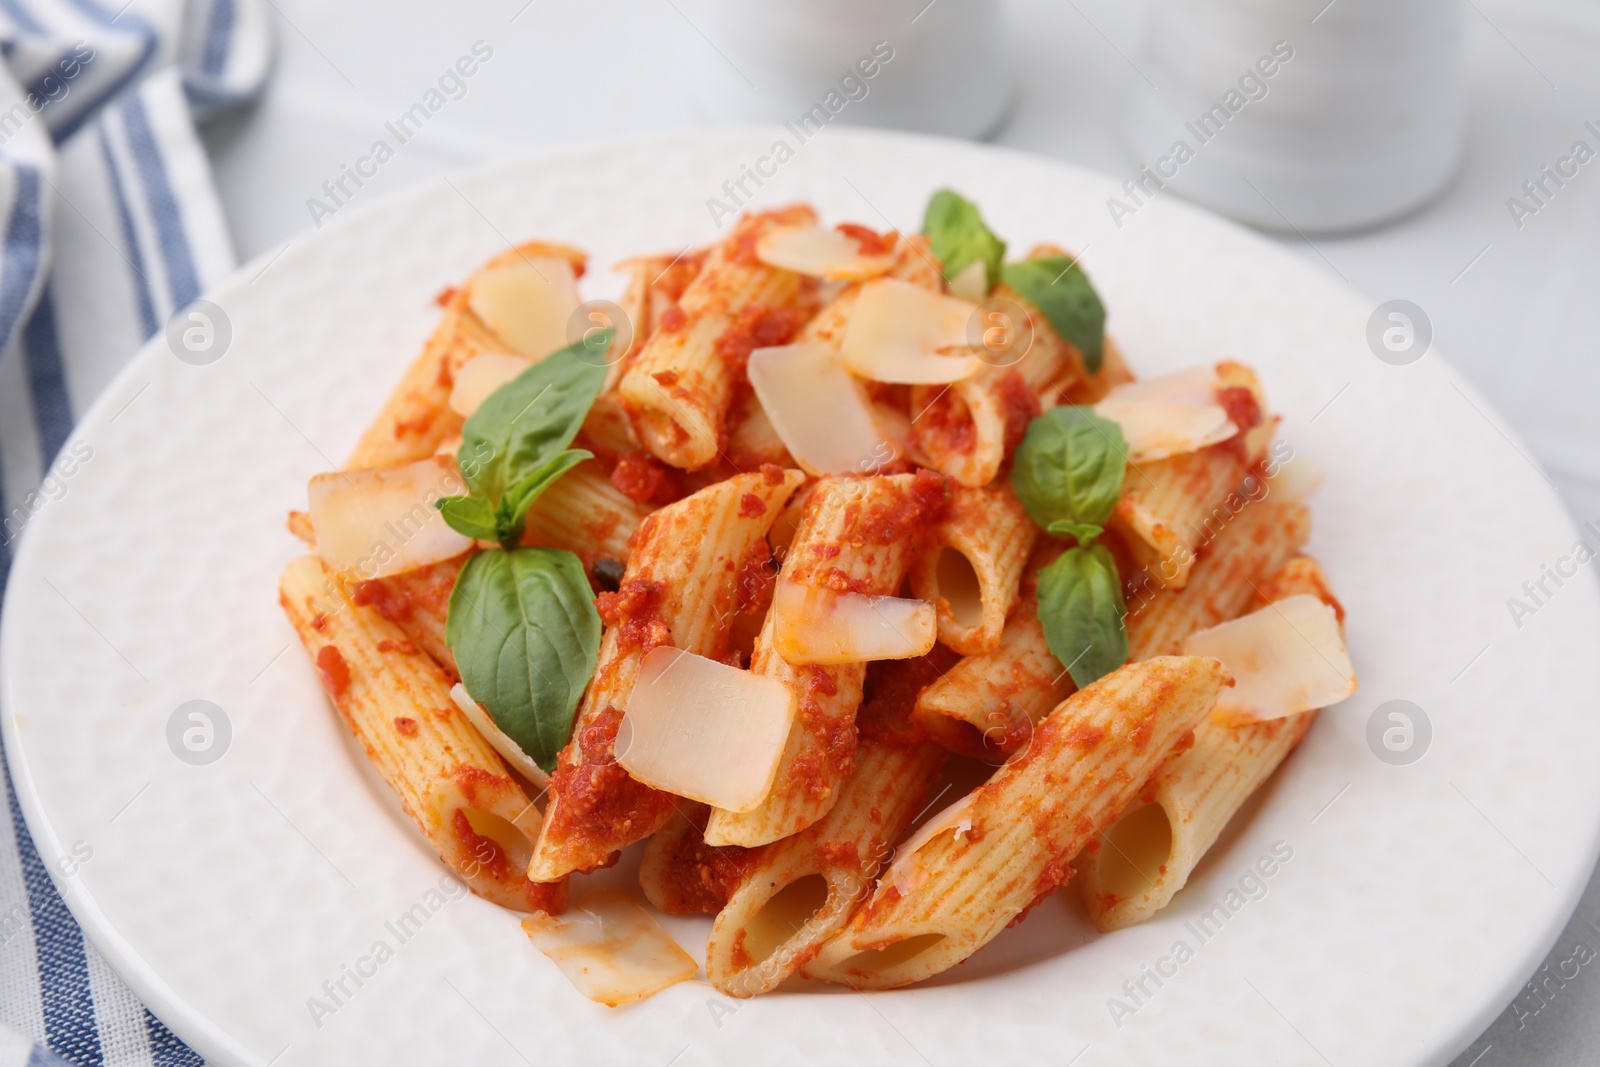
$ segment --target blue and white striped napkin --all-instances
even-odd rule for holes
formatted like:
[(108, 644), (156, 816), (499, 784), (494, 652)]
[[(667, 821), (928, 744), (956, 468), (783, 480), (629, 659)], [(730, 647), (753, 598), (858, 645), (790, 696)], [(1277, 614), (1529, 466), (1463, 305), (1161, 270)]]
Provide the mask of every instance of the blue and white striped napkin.
[[(49, 471), (76, 418), (148, 336), (235, 266), (234, 254), (195, 121), (255, 99), (270, 72), (273, 51), (267, 8), (258, 0), (131, 0), (118, 11), (93, 0), (0, 0), (0, 598), (17, 539), (61, 483)], [(0, 817), (0, 1067), (42, 1064), (121, 1065), (189, 1065), (203, 1062), (141, 1004), (84, 937), (60, 898), (26, 831), (7, 773), (5, 789), (10, 819)]]

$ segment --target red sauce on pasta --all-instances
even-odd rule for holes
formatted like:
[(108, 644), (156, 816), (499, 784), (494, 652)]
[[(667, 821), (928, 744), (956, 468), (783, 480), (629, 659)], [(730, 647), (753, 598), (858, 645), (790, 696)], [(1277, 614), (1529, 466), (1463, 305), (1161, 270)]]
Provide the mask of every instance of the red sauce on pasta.
[(647, 579), (624, 579), (616, 593), (602, 592), (596, 597), (596, 606), (605, 627), (617, 629), (622, 650), (638, 648), (643, 655), (657, 647), (671, 643), (670, 629), (661, 616), (661, 606), (665, 591), (661, 584)]
[(739, 311), (715, 342), (715, 351), (733, 374), (742, 379), (750, 353), (757, 348), (771, 347), (787, 344), (802, 324), (805, 316), (801, 309), (793, 307), (768, 308), (760, 305), (751, 305)]
[(662, 505), (680, 499), (684, 493), (676, 472), (651, 454), (640, 450), (620, 454), (610, 476), (613, 486), (630, 499), (638, 503)]
[(835, 226), (835, 230), (855, 240), (862, 256), (874, 256), (886, 254), (892, 251), (897, 243), (898, 235), (892, 231), (882, 234), (865, 226), (853, 223), (840, 223)]
[(1003, 450), (1005, 462), (1009, 462), (1016, 448), (1021, 442), (1032, 419), (1041, 413), (1042, 407), (1037, 395), (1022, 376), (1017, 371), (1009, 371), (996, 382), (996, 389), (1004, 419)]
[(315, 662), (325, 689), (337, 702), (348, 689), (351, 677), (349, 666), (337, 647), (327, 644), (318, 651)]
[(896, 747), (917, 747), (927, 740), (926, 734), (911, 718), (911, 710), (920, 692), (950, 669), (961, 657), (941, 644), (936, 644), (928, 655), (905, 660), (875, 662), (869, 664), (863, 689), (863, 699), (856, 716), (856, 724), (861, 738)]
[(703, 827), (684, 833), (661, 866), (659, 889), (664, 898), (659, 902), (663, 911), (669, 914), (714, 914), (722, 909), (752, 867), (752, 850), (738, 846), (710, 846), (703, 843)]
[[(672, 808), (671, 798), (633, 779), (615, 760), (614, 743), (624, 712), (609, 705), (580, 728), (574, 740), (562, 753), (556, 770), (549, 778), (549, 790), (561, 803), (550, 805), (545, 832), (549, 839), (581, 852), (605, 848), (610, 840), (634, 840), (633, 827), (656, 827)], [(590, 867), (607, 865), (613, 861), (608, 855), (607, 861)]]

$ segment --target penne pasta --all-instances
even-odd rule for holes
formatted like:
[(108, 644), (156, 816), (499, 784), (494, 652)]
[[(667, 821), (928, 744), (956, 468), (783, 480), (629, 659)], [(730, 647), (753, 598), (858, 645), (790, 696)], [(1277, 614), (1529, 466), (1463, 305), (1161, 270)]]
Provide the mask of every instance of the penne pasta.
[(607, 624), (594, 677), (579, 709), (571, 737), (550, 780), (546, 818), (529, 867), (529, 877), (544, 882), (606, 864), (616, 851), (665, 827), (674, 810), (674, 798), (633, 780), (615, 760), (614, 742), (644, 654), (665, 644), (711, 659), (725, 655), (740, 601), (741, 579), (767, 559), (766, 533), (790, 494), (804, 478), (800, 472), (768, 467), (765, 471), (732, 477), (651, 514), (642, 525), (619, 592), (602, 598), (602, 616)]
[(939, 640), (954, 651), (970, 656), (994, 650), (999, 644), (1006, 619), (1018, 602), (1021, 574), (1038, 534), (1008, 482), (990, 488), (955, 488), (946, 515), (930, 529), (927, 544), (912, 566), (910, 578), (914, 596), (937, 605)]
[(858, 988), (894, 988), (938, 974), (969, 956), (1070, 878), (1069, 860), (1135, 798), (1142, 783), (1206, 717), (1228, 677), (1218, 661), (1191, 657), (1163, 657), (1126, 666), (1075, 693), (1043, 720), (1026, 752), (1010, 759), (990, 781), (959, 802), (960, 821), (935, 816), (935, 832), (903, 850), (869, 899), (801, 972)]
[(280, 579), (280, 603), (316, 666), (331, 700), (385, 782), (398, 794), (405, 810), (443, 860), (479, 895), (513, 910), (559, 912), (565, 907), (566, 882), (535, 883), (524, 876), (525, 861), (540, 827), (540, 812), (510, 775), (500, 757), (463, 716), (450, 697), (451, 680), (437, 664), (408, 641), (404, 632), (373, 608), (343, 599), (332, 572), (315, 556), (293, 560)]
[(721, 992), (744, 998), (773, 990), (846, 922), (892, 854), (893, 846), (916, 816), (946, 759), (942, 750), (926, 741), (909, 721), (909, 708), (918, 691), (950, 662), (951, 654), (938, 651), (926, 659), (878, 663), (869, 671), (866, 697), (858, 717), (862, 738), (854, 767), (842, 786), (839, 800), (822, 819), (795, 835), (744, 853), (742, 864), (713, 926), (707, 952), (706, 975)]
[[(949, 386), (917, 386), (911, 390), (910, 407), (914, 417), (910, 443), (936, 468), (963, 486), (984, 486), (992, 482), (1025, 433), (1029, 421), (1058, 400), (1067, 389), (1087, 377), (1081, 353), (1056, 333), (1046, 316), (1003, 281), (996, 285), (980, 309), (981, 319), (972, 328), (983, 340), (984, 366), (972, 376)], [(1040, 245), (1030, 252), (1029, 259), (1066, 254), (1054, 245)], [(1021, 322), (1007, 306), (1021, 312)]]
[(461, 677), (446, 638), (449, 602), (459, 573), (472, 553), (466, 553), (456, 558), (383, 578), (361, 582), (352, 589), (351, 602), (357, 606), (369, 606), (401, 630), (410, 643), (430, 656), (454, 683)]
[(1006, 622), (996, 646), (988, 652), (968, 655), (920, 693), (911, 715), (923, 732), (952, 752), (984, 760), (1008, 756), (1026, 746), (1036, 723), (1075, 691), (1073, 680), (1049, 649), (1040, 619), (1034, 588), (1038, 571), (1057, 558), (1065, 546), (1057, 539), (1045, 538), (1035, 551), (1020, 582), (1020, 600)]
[(535, 502), (527, 517), (523, 544), (572, 550), (590, 570), (597, 560), (608, 558), (626, 563), (630, 557), (630, 541), (653, 509), (630, 499), (614, 486), (599, 462), (591, 460), (580, 464), (561, 478)]
[(1236, 363), (1222, 363), (1216, 368), (1235, 423), (1245, 428), (1231, 440), (1203, 449), (1129, 467), (1121, 495), (1109, 526), (1122, 534), (1135, 560), (1154, 581), (1170, 588), (1183, 588), (1198, 552), (1246, 505), (1266, 495), (1265, 479), (1252, 470), (1264, 458), (1275, 429), (1275, 421), (1265, 416), (1265, 399), (1254, 372)]
[(810, 208), (798, 207), (743, 216), (727, 239), (710, 252), (701, 271), (683, 291), (680, 302), (663, 312), (648, 340), (622, 376), (618, 389), (639, 441), (655, 456), (679, 468), (696, 469), (715, 463), (721, 450), (728, 410), (743, 376), (742, 362), (751, 347), (785, 342), (804, 320), (814, 282), (801, 275), (765, 265), (754, 257), (754, 247), (762, 235), (776, 228), (816, 221)]
[(1310, 533), (1310, 513), (1301, 505), (1267, 501), (1246, 506), (1221, 532), (1195, 567), (1188, 584), (1180, 590), (1135, 586), (1126, 622), (1131, 661), (1178, 653), (1188, 635), (1242, 614), (1254, 595), (1254, 583), (1280, 569), (1305, 545)]
[[(891, 595), (898, 590), (912, 559), (919, 530), (936, 519), (946, 505), (947, 489), (943, 478), (929, 471), (913, 474), (859, 478), (830, 476), (819, 480), (808, 497), (803, 517), (783, 562), (779, 580), (840, 592)], [(776, 614), (770, 611), (755, 646), (750, 669), (784, 682), (799, 698), (799, 713), (789, 735), (772, 790), (762, 804), (750, 812), (712, 811), (704, 837), (709, 844), (753, 846), (771, 842), (807, 827), (825, 815), (838, 798), (838, 787), (850, 769), (856, 746), (855, 712), (861, 700), (865, 663), (789, 665), (776, 651)]]
[[(449, 408), (448, 402), (456, 373), (470, 360), (487, 352), (511, 351), (472, 311), (469, 305), (473, 281), (469, 281), (443, 298), (444, 316), (415, 361), (411, 364), (379, 414), (360, 439), (346, 464), (346, 469), (367, 469), (393, 466), (423, 458), (434, 453), (441, 442), (460, 431), (463, 419)], [(472, 276), (530, 257), (566, 258), (581, 275), (587, 256), (570, 246), (532, 241), (495, 256)]]
[[(1148, 919), (1171, 901), (1243, 803), (1266, 781), (1312, 726), (1319, 712), (1312, 710), (1284, 718), (1234, 727), (1222, 726), (1209, 719), (1195, 727), (1195, 744), (1161, 768), (1141, 794), (1142, 803), (1133, 807), (1080, 856), (1077, 862), (1086, 910), (1101, 931), (1120, 929)], [(1260, 593), (1247, 606), (1252, 609), (1301, 593), (1311, 593), (1341, 611), (1318, 564), (1301, 555), (1259, 582)], [(1258, 583), (1247, 576), (1236, 584), (1248, 591)], [(1195, 582), (1182, 595), (1194, 591)]]

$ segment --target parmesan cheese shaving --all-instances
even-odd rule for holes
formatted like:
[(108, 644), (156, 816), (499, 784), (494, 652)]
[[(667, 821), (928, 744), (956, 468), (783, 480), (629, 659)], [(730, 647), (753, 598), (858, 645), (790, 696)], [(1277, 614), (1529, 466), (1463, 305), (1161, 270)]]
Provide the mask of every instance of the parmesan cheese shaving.
[(473, 726), (496, 751), (516, 770), (537, 787), (544, 788), (547, 783), (547, 774), (520, 747), (495, 724), (491, 716), (467, 693), (463, 684), (457, 682), (450, 691), (451, 698)]
[(1222, 690), (1211, 716), (1227, 726), (1276, 719), (1337, 703), (1352, 694), (1356, 687), (1355, 673), (1342, 636), (1334, 609), (1312, 594), (1299, 594), (1276, 602), (1250, 614), (1192, 634), (1185, 643), (1184, 654), (1218, 658), (1234, 676), (1234, 687)]
[(941, 833), (953, 830), (957, 841), (972, 829), (971, 811), (976, 793), (970, 793), (939, 812), (920, 827), (916, 833), (896, 849), (894, 860), (881, 883), (891, 885), (903, 896), (907, 896), (927, 882), (930, 873), (920, 865), (917, 853)]
[(836, 229), (811, 226), (775, 229), (765, 235), (757, 244), (756, 257), (770, 266), (833, 280), (866, 280), (886, 273), (895, 262), (892, 254), (867, 255), (861, 252), (859, 241)]
[(747, 365), (750, 384), (777, 436), (799, 464), (810, 474), (867, 474), (893, 460), (897, 451), (877, 424), (873, 409), (858, 382), (839, 364), (836, 349), (816, 341), (754, 350)]
[(947, 283), (951, 295), (964, 300), (968, 300), (976, 304), (985, 300), (988, 294), (987, 264), (980, 258), (969, 264)]
[(911, 658), (928, 654), (936, 641), (937, 619), (935, 606), (927, 601), (831, 591), (780, 579), (775, 589), (773, 602), (775, 647), (784, 660), (792, 664), (830, 664)]
[(474, 542), (449, 527), (433, 504), (438, 498), (466, 492), (453, 457), (433, 456), (396, 468), (325, 473), (312, 477), (308, 486), (309, 511), (316, 534), (317, 552), (332, 569), (351, 572), (363, 579), (383, 577), (454, 557), (468, 549)]
[(568, 323), (579, 305), (574, 269), (566, 259), (550, 257), (522, 257), (482, 271), (473, 280), (467, 303), (474, 314), (516, 354), (536, 362), (568, 345)]
[(538, 912), (523, 918), (522, 928), (537, 949), (550, 959), (580, 993), (592, 1000), (612, 1007), (642, 999), (695, 975), (699, 967), (647, 911), (628, 894), (616, 888), (600, 888), (588, 894), (577, 907), (558, 917)]
[(841, 362), (851, 372), (874, 381), (909, 384), (942, 384), (962, 380), (978, 370), (982, 362), (972, 352), (967, 339), (968, 324), (977, 307), (972, 302), (933, 292), (895, 278), (881, 278), (863, 284), (842, 341)]
[(635, 779), (654, 788), (735, 812), (751, 811), (767, 797), (795, 715), (795, 699), (782, 682), (665, 645), (645, 655), (615, 741), (616, 760)]
[(1130, 463), (1144, 463), (1192, 451), (1225, 441), (1239, 432), (1218, 400), (1217, 391), (1221, 383), (1212, 369), (1200, 367), (1157, 378), (1120, 385), (1094, 406), (1096, 413), (1119, 424), (1128, 445)]
[(463, 417), (470, 417), (490, 394), (528, 369), (533, 364), (526, 359), (501, 353), (483, 353), (464, 364), (455, 376), (448, 404), (452, 410)]

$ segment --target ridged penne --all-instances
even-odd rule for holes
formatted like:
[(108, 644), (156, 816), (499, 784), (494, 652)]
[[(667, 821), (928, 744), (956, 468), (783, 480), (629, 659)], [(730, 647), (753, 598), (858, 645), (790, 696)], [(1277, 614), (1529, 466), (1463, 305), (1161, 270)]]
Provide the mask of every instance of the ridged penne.
[[(1195, 744), (1161, 768), (1141, 794), (1142, 803), (1132, 808), (1101, 836), (1098, 849), (1091, 845), (1077, 862), (1086, 908), (1092, 921), (1104, 932), (1143, 922), (1170, 902), (1242, 804), (1272, 774), (1312, 726), (1318, 714), (1315, 710), (1283, 718), (1233, 727), (1219, 725), (1209, 719), (1195, 727)], [(1269, 577), (1255, 576), (1235, 583), (1248, 591), (1258, 583), (1262, 595), (1250, 597), (1249, 610), (1301, 593), (1311, 593), (1340, 609), (1318, 564), (1301, 555)], [(1196, 589), (1193, 582), (1182, 596)]]
[(453, 682), (459, 680), (459, 671), (446, 639), (449, 602), (459, 573), (472, 553), (467, 553), (452, 559), (357, 584), (352, 591), (351, 600), (356, 606), (369, 606), (402, 631), (409, 642), (432, 657)]
[[(444, 299), (444, 315), (419, 356), (408, 369), (375, 420), (364, 433), (347, 462), (346, 469), (371, 469), (411, 462), (433, 454), (441, 442), (460, 431), (463, 419), (447, 406), (456, 373), (471, 359), (486, 352), (506, 352), (509, 348), (482, 323), (469, 307), (472, 279)], [(529, 257), (566, 258), (580, 274), (587, 258), (583, 252), (569, 246), (531, 241), (492, 258), (475, 274)]]
[(609, 558), (626, 563), (630, 556), (629, 541), (653, 509), (630, 499), (614, 486), (599, 461), (591, 460), (580, 464), (564, 475), (536, 501), (527, 516), (523, 544), (571, 550), (591, 569), (596, 559)]
[(1242, 405), (1260, 421), (1231, 440), (1196, 451), (1128, 467), (1121, 495), (1109, 525), (1122, 533), (1135, 560), (1153, 581), (1173, 589), (1184, 586), (1199, 550), (1265, 485), (1264, 479), (1251, 471), (1264, 457), (1275, 430), (1275, 421), (1266, 415), (1266, 402), (1255, 374), (1240, 364), (1223, 362), (1216, 367), (1224, 389), (1247, 390), (1254, 403)]
[(1069, 860), (1132, 801), (1147, 778), (1208, 714), (1228, 676), (1218, 660), (1191, 657), (1164, 657), (1125, 666), (1072, 695), (1041, 722), (1028, 749), (1007, 762), (991, 780), (964, 799), (963, 821), (944, 826), (907, 855), (898, 856), (872, 897), (802, 970), (804, 974), (862, 988), (893, 988), (933, 976), (966, 958), (1059, 887), (1070, 875)]
[(1038, 533), (1008, 482), (985, 488), (955, 488), (944, 517), (930, 528), (925, 547), (912, 566), (910, 577), (914, 596), (936, 604), (939, 641), (963, 655), (977, 655), (997, 648), (1008, 615), (1017, 604), (1022, 572)]
[(859, 718), (861, 742), (853, 769), (841, 787), (839, 800), (825, 817), (799, 833), (748, 852), (737, 879), (714, 924), (707, 951), (706, 975), (719, 990), (734, 996), (753, 996), (775, 988), (846, 922), (890, 857), (893, 846), (917, 815), (946, 757), (938, 746), (928, 743), (909, 721), (909, 709), (917, 693), (947, 665), (952, 654), (936, 649), (935, 656), (873, 664)]
[(815, 284), (799, 274), (767, 266), (755, 258), (753, 249), (763, 235), (776, 228), (816, 222), (810, 208), (797, 207), (743, 216), (730, 236), (711, 251), (703, 268), (683, 292), (675, 310), (664, 311), (644, 347), (631, 362), (617, 387), (637, 436), (646, 449), (665, 462), (684, 469), (698, 469), (717, 461), (728, 410), (744, 371), (721, 349), (735, 333), (759, 334), (758, 321), (762, 316), (792, 316), (791, 335), (804, 319), (804, 300)]
[(1304, 506), (1265, 501), (1248, 505), (1222, 529), (1193, 570), (1187, 585), (1181, 590), (1136, 586), (1126, 621), (1131, 661), (1178, 653), (1189, 634), (1241, 615), (1255, 594), (1253, 584), (1278, 571), (1297, 553), (1310, 536), (1310, 514)]
[(767, 530), (804, 475), (768, 466), (763, 472), (734, 476), (653, 513), (643, 522), (619, 592), (602, 596), (602, 617), (607, 623), (594, 676), (580, 706), (571, 736), (550, 779), (546, 818), (529, 867), (529, 877), (543, 882), (605, 864), (614, 852), (663, 828), (674, 812), (674, 798), (633, 780), (615, 760), (613, 743), (644, 654), (664, 643), (710, 659), (723, 657), (740, 603), (740, 581), (749, 560), (765, 561)]
[[(920, 530), (935, 521), (947, 502), (945, 479), (931, 471), (862, 478), (831, 476), (820, 479), (809, 494), (802, 519), (783, 562), (780, 580), (843, 592), (890, 596), (897, 592), (914, 555)], [(781, 680), (799, 699), (799, 712), (791, 729), (770, 794), (756, 809), (741, 813), (713, 809), (704, 838), (713, 845), (759, 846), (797, 832), (824, 816), (838, 798), (838, 787), (849, 771), (858, 739), (854, 719), (861, 697), (866, 665), (862, 663), (789, 665), (776, 651), (775, 614), (770, 611), (755, 645), (751, 671)]]
[(384, 781), (399, 795), (404, 808), (445, 863), (478, 894), (512, 910), (560, 912), (565, 906), (566, 882), (536, 883), (524, 877), (524, 865), (540, 826), (539, 811), (508, 772), (500, 757), (469, 723), (450, 697), (451, 679), (396, 626), (370, 607), (350, 602), (342, 594), (331, 571), (315, 556), (293, 560), (280, 579), (280, 601), (343, 719)]
[[(996, 307), (985, 308), (987, 319), (976, 326), (981, 330), (1005, 330), (1009, 337), (975, 374), (950, 386), (918, 386), (911, 391), (912, 444), (934, 467), (964, 486), (985, 486), (993, 480), (1025, 432), (1028, 422), (1045, 408), (1055, 404), (1067, 388), (1086, 377), (1082, 354), (1060, 336), (1041, 312), (1003, 281), (990, 292), (989, 301), (1004, 301), (1022, 312), (1025, 321), (1017, 322)], [(1066, 254), (1055, 245), (1039, 245), (1028, 254), (1030, 259)]]
[(1019, 585), (1020, 597), (992, 651), (965, 656), (936, 681), (922, 690), (911, 712), (915, 722), (929, 736), (952, 752), (986, 760), (1014, 753), (1026, 745), (1036, 723), (1076, 690), (1071, 676), (1050, 651), (1038, 615), (1035, 585), (1038, 571), (1056, 559), (1066, 545), (1055, 538), (1044, 538), (1029, 560)]

